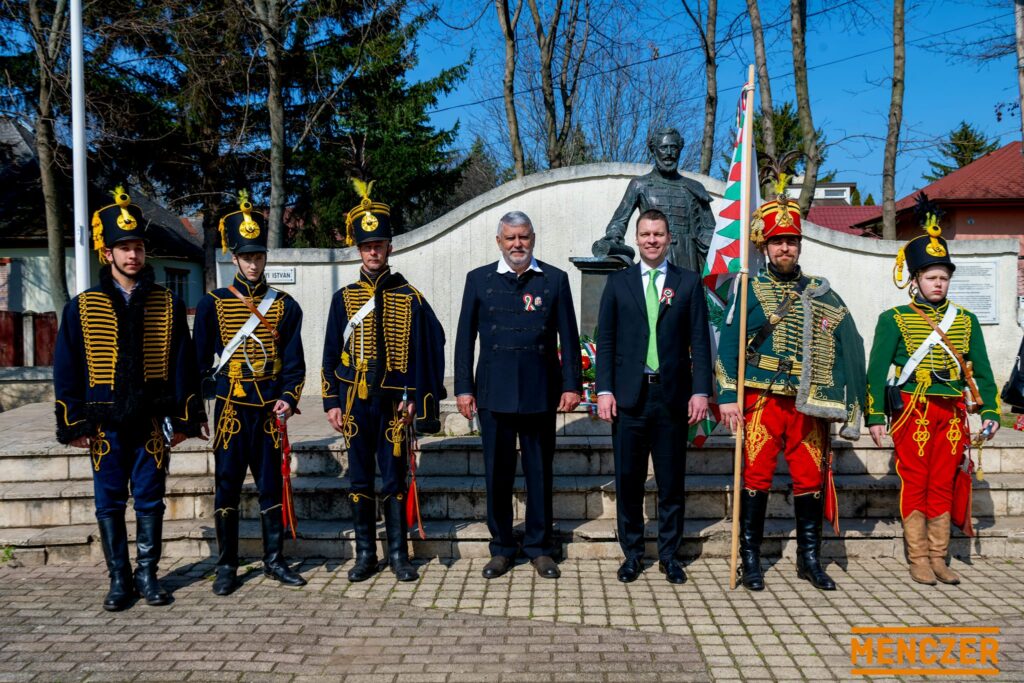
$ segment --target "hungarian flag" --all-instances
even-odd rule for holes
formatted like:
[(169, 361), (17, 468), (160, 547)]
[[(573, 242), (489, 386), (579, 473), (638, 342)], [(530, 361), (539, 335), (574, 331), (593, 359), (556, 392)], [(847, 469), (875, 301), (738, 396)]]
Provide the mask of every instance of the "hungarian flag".
[[(736, 121), (737, 131), (723, 197), (714, 201), (712, 207), (716, 217), (716, 228), (711, 241), (703, 275), (708, 306), (713, 358), (717, 356), (720, 331), (724, 322), (732, 313), (730, 305), (737, 286), (742, 265), (741, 252), (742, 222), (741, 199), (744, 176), (748, 179), (750, 198), (748, 211), (752, 211), (761, 204), (760, 190), (757, 178), (757, 165), (752, 140), (744, 140), (745, 118), (753, 113), (746, 111), (744, 89), (740, 95)], [(718, 406), (713, 401), (708, 419), (690, 427), (689, 439), (692, 447), (700, 447), (716, 428), (719, 420)], [(761, 264), (760, 253), (748, 244), (750, 274), (756, 273)]]

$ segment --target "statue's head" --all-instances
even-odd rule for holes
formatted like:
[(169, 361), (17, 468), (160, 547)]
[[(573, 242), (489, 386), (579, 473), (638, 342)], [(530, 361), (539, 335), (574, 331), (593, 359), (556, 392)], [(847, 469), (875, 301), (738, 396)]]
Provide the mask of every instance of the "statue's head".
[(661, 173), (671, 173), (676, 171), (683, 146), (683, 139), (679, 131), (674, 128), (663, 128), (653, 132), (648, 138), (648, 147), (654, 158), (656, 167)]

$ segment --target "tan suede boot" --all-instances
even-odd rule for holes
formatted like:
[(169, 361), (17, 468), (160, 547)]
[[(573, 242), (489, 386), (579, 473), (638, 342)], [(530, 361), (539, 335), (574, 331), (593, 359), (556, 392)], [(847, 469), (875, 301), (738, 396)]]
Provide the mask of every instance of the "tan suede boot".
[(946, 565), (946, 557), (950, 538), (951, 516), (949, 512), (928, 520), (928, 533), (929, 551), (931, 568), (936, 578), (943, 583), (955, 585), (960, 583), (960, 577)]
[(910, 575), (915, 582), (930, 585), (937, 585), (936, 577), (929, 561), (929, 542), (927, 532), (927, 520), (923, 512), (915, 510), (903, 520), (905, 549), (910, 566)]

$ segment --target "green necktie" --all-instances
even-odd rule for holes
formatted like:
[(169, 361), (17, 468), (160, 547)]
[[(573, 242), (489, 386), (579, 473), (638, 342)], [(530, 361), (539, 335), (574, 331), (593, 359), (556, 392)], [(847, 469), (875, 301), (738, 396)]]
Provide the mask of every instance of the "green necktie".
[(659, 367), (656, 332), (660, 297), (656, 281), (658, 269), (648, 270), (649, 284), (646, 290), (646, 306), (648, 322), (650, 332), (646, 360), (646, 364), (651, 370), (656, 372)]

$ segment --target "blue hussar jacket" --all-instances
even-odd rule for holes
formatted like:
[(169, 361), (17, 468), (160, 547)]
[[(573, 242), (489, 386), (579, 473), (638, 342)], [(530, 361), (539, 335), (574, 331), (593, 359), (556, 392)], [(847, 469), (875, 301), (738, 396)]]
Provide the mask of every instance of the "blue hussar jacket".
[(171, 418), (174, 431), (191, 437), (199, 434), (200, 426), (206, 419), (202, 404), (195, 358), (189, 335), (184, 305), (167, 289), (155, 283), (153, 269), (145, 266), (128, 302), (114, 284), (109, 265), (100, 270), (100, 284), (80, 294), (65, 306), (55, 348), (54, 369), (57, 439), (65, 445), (82, 436), (93, 436), (106, 426), (114, 428), (152, 419)]
[[(387, 269), (373, 278), (362, 271), (357, 281), (338, 290), (333, 296), (329, 312), (322, 362), (322, 392), (325, 412), (335, 408), (345, 410), (348, 391), (358, 391), (357, 385), (365, 381), (367, 396), (384, 395), (399, 401), (405, 396), (416, 404), (416, 430), (432, 434), (440, 430), (439, 402), (447, 396), (443, 385), (445, 332), (425, 297), (401, 275)], [(375, 309), (360, 322), (343, 349), (344, 331), (350, 320), (373, 297)]]
[[(216, 396), (227, 401), (230, 394), (232, 404), (261, 407), (284, 399), (294, 410), (300, 399), (306, 371), (301, 337), (302, 309), (292, 297), (279, 290), (264, 318), (277, 335), (261, 323), (257, 325), (251, 337), (238, 347), (216, 377), (209, 377), (216, 366), (214, 354), (219, 358), (225, 347), (251, 316), (249, 309), (227, 288), (219, 288), (206, 294), (197, 306), (194, 330), (196, 354), (204, 381), (214, 383)], [(269, 289), (264, 278), (253, 285), (237, 272), (231, 285), (257, 308)]]

